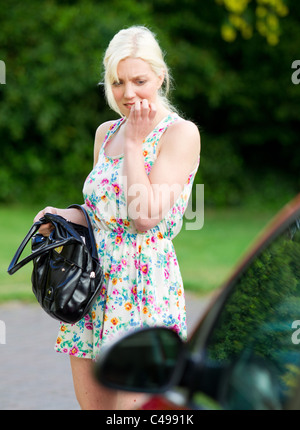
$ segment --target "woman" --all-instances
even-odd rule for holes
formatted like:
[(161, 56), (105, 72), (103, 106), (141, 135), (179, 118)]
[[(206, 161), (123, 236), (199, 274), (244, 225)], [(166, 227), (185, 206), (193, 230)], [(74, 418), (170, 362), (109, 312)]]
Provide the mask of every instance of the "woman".
[[(94, 168), (85, 181), (83, 191), (86, 208), (92, 221), (100, 259), (105, 275), (105, 280), (101, 293), (90, 314), (75, 325), (61, 324), (55, 350), (70, 354), (75, 389), (78, 401), (83, 409), (134, 409), (138, 396), (130, 394), (110, 392), (96, 383), (91, 374), (92, 361), (96, 358), (103, 345), (130, 330), (145, 326), (163, 325), (177, 331), (182, 338), (186, 339), (186, 318), (183, 285), (172, 240), (180, 230), (183, 216), (199, 162), (200, 140), (198, 129), (192, 122), (182, 119), (166, 99), (169, 85), (169, 73), (160, 48), (153, 34), (147, 28), (135, 26), (118, 32), (110, 43), (104, 56), (105, 78), (105, 93), (109, 106), (121, 116), (120, 120), (106, 122), (99, 126), (96, 132), (94, 148)], [(71, 221), (84, 224), (81, 213), (75, 209), (59, 209), (47, 207), (36, 216), (36, 221), (46, 212), (58, 213)], [(51, 225), (44, 225), (39, 232), (49, 236)]]

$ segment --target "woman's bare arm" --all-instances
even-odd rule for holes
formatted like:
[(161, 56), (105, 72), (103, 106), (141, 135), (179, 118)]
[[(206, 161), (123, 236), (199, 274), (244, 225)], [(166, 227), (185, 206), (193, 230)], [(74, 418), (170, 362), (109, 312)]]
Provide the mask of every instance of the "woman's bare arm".
[[(195, 169), (198, 163), (200, 151), (200, 136), (197, 127), (191, 122), (183, 120), (174, 123), (165, 133), (159, 154), (148, 176), (145, 171), (142, 150), (142, 141), (153, 128), (153, 118), (155, 110), (151, 105), (144, 103), (137, 112), (136, 108), (132, 110), (126, 124), (124, 151), (125, 156), (124, 163), (124, 173), (127, 178), (127, 194), (129, 214), (139, 231), (145, 231), (155, 226), (165, 215), (175, 202), (188, 178), (189, 174)], [(135, 202), (140, 202), (139, 206)]]
[[(85, 217), (83, 213), (79, 210), (75, 208), (64, 209), (48, 206), (41, 211), (33, 218), (35, 223), (47, 213), (57, 214), (74, 223), (82, 225), (87, 226)], [(96, 165), (98, 158), (100, 149), (110, 125), (111, 125), (112, 121), (110, 121), (100, 125), (97, 129), (95, 134), (94, 149), (94, 166)], [(48, 223), (41, 226), (39, 230), (39, 233), (45, 236), (49, 236), (53, 228), (52, 224)]]

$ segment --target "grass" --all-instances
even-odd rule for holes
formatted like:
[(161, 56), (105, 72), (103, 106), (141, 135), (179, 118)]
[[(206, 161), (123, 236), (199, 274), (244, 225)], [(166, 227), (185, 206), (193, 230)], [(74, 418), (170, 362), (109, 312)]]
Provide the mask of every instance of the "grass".
[[(31, 284), (30, 280), (32, 268), (32, 264), (27, 264), (13, 275), (11, 276), (7, 274), (7, 269), (17, 249), (25, 235), (33, 223), (33, 219), (38, 211), (37, 208), (9, 206), (11, 207), (0, 207), (0, 236), (1, 240), (0, 253), (0, 303), (9, 300), (18, 300), (31, 301), (35, 299), (31, 291)], [(30, 251), (28, 246), (23, 256), (27, 255)]]
[[(206, 210), (204, 224), (202, 230), (187, 230), (183, 227), (179, 235), (175, 238), (174, 243), (184, 281), (185, 289), (202, 294), (208, 293), (219, 287), (229, 274), (232, 269), (258, 233), (273, 216), (276, 212), (271, 210), (265, 211), (242, 209), (224, 209), (220, 210)], [(0, 253), (0, 303), (11, 300), (34, 301), (35, 299), (32, 292), (30, 279), (32, 267), (31, 262), (11, 276), (7, 275), (7, 268), (20, 243), (32, 224), (33, 219), (39, 208), (31, 207), (12, 207), (0, 207), (0, 236), (1, 240)], [(31, 252), (28, 246), (27, 253)]]
[(275, 214), (275, 211), (251, 211), (239, 208), (235, 209), (209, 210), (205, 211), (205, 217), (203, 229), (197, 231), (193, 231), (182, 229), (179, 235), (175, 238), (174, 243), (175, 248), (179, 262), (184, 283), (185, 289), (202, 294), (208, 293), (221, 286), (222, 282), (226, 280), (230, 273), (260, 232)]

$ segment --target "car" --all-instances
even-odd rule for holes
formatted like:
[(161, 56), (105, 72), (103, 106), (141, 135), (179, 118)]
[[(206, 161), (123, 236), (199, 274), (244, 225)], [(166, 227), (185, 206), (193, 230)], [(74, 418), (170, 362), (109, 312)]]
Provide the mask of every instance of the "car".
[(151, 327), (138, 330), (116, 341), (104, 350), (95, 365), (95, 377), (102, 384), (113, 389), (132, 391), (150, 394), (141, 409), (170, 410), (277, 410), (300, 409), (300, 193), (278, 213), (254, 243), (214, 299), (186, 342), (182, 341), (175, 331), (162, 327)]

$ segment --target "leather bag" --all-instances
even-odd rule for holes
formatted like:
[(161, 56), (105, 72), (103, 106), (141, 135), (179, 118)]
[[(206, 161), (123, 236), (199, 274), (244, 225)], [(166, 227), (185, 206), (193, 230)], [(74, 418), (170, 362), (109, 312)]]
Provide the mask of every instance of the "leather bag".
[[(88, 214), (81, 205), (72, 205), (68, 208), (75, 207), (84, 213), (88, 227), (72, 223), (59, 215), (47, 213), (38, 222), (34, 223), (20, 245), (8, 268), (8, 273), (12, 275), (27, 263), (33, 260), (33, 270), (31, 278), (33, 292), (40, 305), (48, 314), (54, 318), (67, 323), (75, 323), (85, 316), (90, 310), (99, 294), (104, 278), (102, 269), (99, 262), (92, 226)], [(45, 237), (37, 232), (41, 225), (50, 222), (54, 227), (49, 237)], [(31, 254), (18, 263), (18, 261), (23, 251), (31, 238)]]

